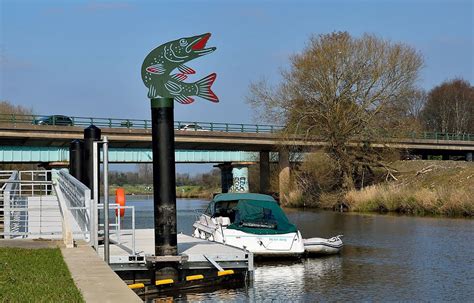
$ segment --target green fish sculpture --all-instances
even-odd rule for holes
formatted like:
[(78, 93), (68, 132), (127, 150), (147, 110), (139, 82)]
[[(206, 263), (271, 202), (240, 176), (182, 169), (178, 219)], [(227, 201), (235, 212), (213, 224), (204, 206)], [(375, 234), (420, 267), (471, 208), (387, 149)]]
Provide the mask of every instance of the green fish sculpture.
[[(211, 35), (210, 32), (202, 35), (174, 40), (159, 46), (151, 51), (147, 56), (142, 64), (141, 73), (142, 79), (145, 85), (148, 89), (148, 98), (152, 99), (160, 97), (165, 97), (172, 98), (182, 104), (189, 104), (195, 101), (191, 96), (197, 96), (213, 102), (219, 102), (218, 98), (211, 89), (217, 74), (213, 73), (194, 83), (187, 83), (183, 81), (187, 79), (189, 74), (196, 74), (193, 69), (185, 65), (187, 62), (199, 57), (212, 53), (217, 48), (213, 47), (205, 48), (207, 42)], [(176, 68), (180, 73), (171, 74)]]

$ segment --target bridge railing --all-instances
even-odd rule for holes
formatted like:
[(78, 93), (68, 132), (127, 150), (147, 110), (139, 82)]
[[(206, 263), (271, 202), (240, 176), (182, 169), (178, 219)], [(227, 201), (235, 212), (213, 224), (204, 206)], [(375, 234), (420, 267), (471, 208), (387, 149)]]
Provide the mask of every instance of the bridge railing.
[[(69, 126), (82, 126), (86, 127), (93, 124), (99, 127), (114, 128), (141, 129), (151, 129), (151, 120), (129, 119), (92, 117), (82, 117), (50, 115), (51, 116), (37, 115), (7, 114), (0, 114), (0, 124), (23, 124), (46, 125)], [(174, 127), (176, 130), (200, 132), (201, 131), (209, 131), (239, 133), (277, 133), (283, 130), (285, 126), (261, 124), (246, 124), (196, 121), (175, 121)], [(474, 141), (474, 134), (462, 134), (434, 132), (411, 132), (400, 134), (394, 137), (400, 138), (423, 139), (465, 141)], [(385, 138), (395, 138), (391, 135), (386, 135)]]
[[(49, 125), (66, 126), (88, 126), (93, 124), (99, 127), (116, 128), (141, 129), (152, 129), (151, 120), (129, 119), (90, 117), (80, 117), (68, 116), (70, 117), (51, 115), (53, 116), (37, 115), (5, 114), (0, 114), (0, 123), (15, 124)], [(195, 121), (175, 121), (174, 127), (176, 130), (191, 131), (210, 131), (233, 132), (260, 133), (275, 133), (283, 129), (282, 126), (259, 124), (245, 124)]]

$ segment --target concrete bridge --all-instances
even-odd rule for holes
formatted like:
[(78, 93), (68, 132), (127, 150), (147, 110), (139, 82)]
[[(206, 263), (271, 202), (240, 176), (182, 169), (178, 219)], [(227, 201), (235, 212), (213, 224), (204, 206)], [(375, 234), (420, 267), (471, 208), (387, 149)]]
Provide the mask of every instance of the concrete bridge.
[[(276, 130), (272, 132), (258, 132), (258, 124), (253, 131), (242, 128), (244, 132), (205, 129), (200, 131), (175, 130), (175, 142), (177, 150), (208, 150), (231, 151), (278, 151), (281, 147), (290, 145), (298, 147), (302, 151), (311, 150), (322, 147), (328, 143), (317, 138), (309, 140), (296, 136), (285, 138)], [(372, 146), (380, 148), (393, 148), (406, 151), (410, 153), (425, 156), (429, 155), (458, 156), (472, 157), (474, 149), (474, 135), (461, 135), (430, 133), (424, 133), (417, 136), (402, 138), (388, 138), (381, 142), (370, 143)], [(35, 125), (23, 123), (0, 123), (0, 138), (2, 146), (28, 146), (35, 147), (39, 146), (60, 147), (68, 146), (71, 140), (82, 138), (83, 134), (83, 127), (75, 126), (65, 126)], [(103, 135), (108, 136), (111, 148), (132, 148), (137, 149), (144, 148), (151, 149), (151, 129), (146, 129), (123, 127), (101, 127)], [(350, 143), (355, 146), (362, 143), (354, 141)]]
[[(281, 147), (296, 146), (300, 152), (312, 151), (323, 147), (328, 143), (317, 138), (310, 140), (297, 136), (282, 137), (281, 126), (194, 122), (185, 122), (177, 121), (175, 127), (176, 161), (186, 163), (217, 163), (222, 172), (223, 188), (239, 183), (242, 178), (247, 179), (249, 162), (259, 162), (261, 175), (260, 186), (264, 193), (269, 187), (269, 160), (278, 158), (280, 170), (280, 189), (288, 186), (290, 171), (290, 153)], [(83, 138), (84, 127), (92, 123), (101, 128), (103, 135), (108, 136), (110, 144), (111, 162), (127, 163), (151, 162), (151, 122), (144, 120), (85, 118), (72, 118), (74, 125), (39, 125), (29, 116), (18, 116), (5, 120), (0, 114), (0, 162), (44, 162), (46, 166), (52, 162), (65, 163), (68, 159), (67, 147), (72, 140)], [(445, 159), (454, 156), (472, 161), (474, 149), (474, 135), (462, 135), (431, 133), (424, 133), (403, 138), (387, 138), (381, 142), (370, 143), (377, 148), (393, 148), (424, 158), (430, 155), (438, 155)], [(355, 141), (349, 145), (357, 146), (364, 143)], [(190, 130), (189, 125), (195, 125), (194, 130)], [(271, 157), (270, 152), (279, 153)]]

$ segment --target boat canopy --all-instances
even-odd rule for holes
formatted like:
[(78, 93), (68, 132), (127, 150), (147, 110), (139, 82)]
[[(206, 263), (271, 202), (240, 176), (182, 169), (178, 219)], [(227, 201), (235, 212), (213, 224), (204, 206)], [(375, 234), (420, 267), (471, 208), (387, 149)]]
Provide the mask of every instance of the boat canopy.
[[(258, 194), (223, 194), (215, 197), (212, 204), (211, 209), (216, 211), (216, 214), (223, 214), (227, 213), (233, 223), (226, 228), (239, 230), (247, 233), (258, 234), (280, 234), (297, 232), (296, 226), (291, 224), (283, 211), (275, 200), (270, 196)], [(222, 213), (222, 207), (224, 203), (227, 211)]]

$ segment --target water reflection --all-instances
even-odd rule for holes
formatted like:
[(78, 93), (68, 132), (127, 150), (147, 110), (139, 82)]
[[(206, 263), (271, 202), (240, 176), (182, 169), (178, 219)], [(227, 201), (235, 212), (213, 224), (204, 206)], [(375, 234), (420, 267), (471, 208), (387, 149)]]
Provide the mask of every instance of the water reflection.
[[(316, 237), (328, 237), (343, 233), (345, 246), (341, 255), (329, 257), (288, 262), (268, 262), (256, 265), (254, 285), (232, 289), (222, 289), (184, 294), (173, 296), (174, 301), (211, 302), (271, 302), (360, 301), (453, 301), (472, 302), (474, 297), (474, 220), (433, 218), (421, 218), (400, 216), (345, 214), (321, 211), (286, 209), (289, 219), (296, 224), (305, 238)], [(178, 230), (190, 234), (195, 217), (194, 209), (205, 208), (208, 202), (197, 200), (179, 200), (178, 205)], [(134, 201), (137, 208), (137, 223), (143, 228), (153, 228), (153, 210), (151, 201)]]

